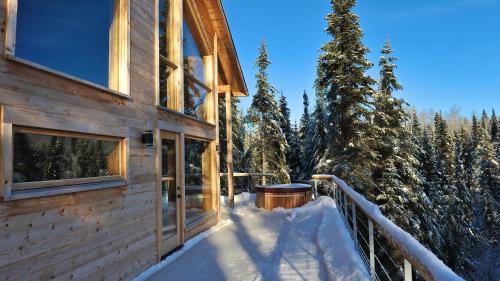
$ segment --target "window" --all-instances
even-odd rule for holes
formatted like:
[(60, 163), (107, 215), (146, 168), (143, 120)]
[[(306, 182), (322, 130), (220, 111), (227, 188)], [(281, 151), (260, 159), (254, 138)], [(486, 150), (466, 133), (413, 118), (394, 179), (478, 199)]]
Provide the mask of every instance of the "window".
[(162, 204), (162, 231), (163, 239), (173, 236), (177, 233), (177, 202), (176, 165), (176, 141), (171, 139), (162, 139), (161, 144), (162, 162), (161, 160), (162, 184), (161, 188), (162, 192), (162, 196), (161, 200)]
[(199, 218), (212, 209), (212, 152), (210, 147), (210, 143), (205, 141), (186, 138), (185, 143), (185, 206), (186, 210), (185, 214), (186, 218), (186, 224), (189, 224)]
[(159, 56), (159, 105), (174, 110), (178, 110), (177, 107), (173, 85), (168, 79), (173, 70), (177, 69), (178, 67), (175, 63), (171, 61), (169, 55), (168, 34), (169, 20), (168, 22), (169, 4), (170, 0), (158, 0), (158, 37), (159, 47), (158, 45)]
[(121, 140), (117, 138), (90, 135), (21, 127), (13, 127), (13, 158), (12, 179), (13, 185), (12, 190), (19, 190), (60, 186), (67, 185), (122, 179), (121, 150)]
[(183, 61), (184, 77), (184, 112), (185, 114), (201, 120), (207, 121), (207, 110), (205, 102), (211, 91), (211, 89), (207, 84), (205, 75), (207, 70), (205, 64), (204, 59), (201, 53), (201, 49), (194, 36), (188, 23), (184, 18), (183, 25), (183, 53), (184, 57)]
[[(128, 95), (128, 0), (43, 0), (8, 0), (9, 4), (7, 40), (7, 53), (27, 62), (31, 62), (66, 76), (75, 77), (95, 85), (112, 89)], [(17, 2), (17, 11), (10, 11), (16, 6), (10, 2)]]

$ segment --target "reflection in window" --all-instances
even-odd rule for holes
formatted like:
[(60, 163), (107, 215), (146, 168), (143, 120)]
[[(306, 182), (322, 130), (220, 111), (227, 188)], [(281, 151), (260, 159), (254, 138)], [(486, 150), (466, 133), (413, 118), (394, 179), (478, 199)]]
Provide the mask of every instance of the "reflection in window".
[(175, 140), (166, 139), (162, 139), (162, 156), (161, 160), (162, 166), (162, 228), (163, 240), (177, 233), (177, 226), (176, 181), (176, 155)]
[(184, 113), (195, 118), (206, 121), (207, 119), (205, 104), (206, 99), (211, 90), (206, 84), (205, 73), (205, 68), (203, 58), (201, 54), (200, 49), (186, 20), (183, 21), (183, 44), (184, 64), (183, 66), (185, 75), (184, 76)]
[(159, 39), (158, 37), (159, 47), (159, 104), (164, 107), (176, 110), (175, 99), (169, 93), (173, 93), (173, 89), (168, 88), (172, 86), (168, 84), (168, 79), (174, 68), (178, 67), (169, 60), (168, 45), (168, 22), (169, 0), (158, 0), (159, 7), (158, 8), (159, 14), (158, 25), (158, 31)]
[(195, 40), (190, 28), (184, 18), (183, 25), (183, 44), (184, 66), (184, 71), (190, 74), (200, 81), (205, 83), (203, 58), (200, 52), (200, 49)]
[(74, 179), (97, 177), (120, 176), (120, 140), (78, 137), (56, 133), (40, 133), (35, 130), (16, 129), (14, 132), (14, 141), (13, 150), (14, 154), (13, 169), (13, 183), (19, 183)]
[(108, 75), (114, 71), (110, 69), (117, 65), (115, 56), (109, 54), (116, 51), (117, 30), (118, 24), (113, 22), (115, 10), (115, 0), (75, 0), (71, 1), (65, 0), (18, 0), (15, 53), (17, 57), (31, 61), (55, 70), (87, 80), (103, 86), (113, 88), (111, 80), (118, 80)]
[(209, 92), (202, 86), (190, 80), (185, 79), (184, 90), (185, 94), (184, 95), (184, 100), (185, 114), (196, 118), (202, 120), (206, 120), (206, 111), (204, 105), (206, 99)]
[(212, 192), (211, 185), (212, 181), (211, 168), (212, 155), (209, 142), (191, 139), (185, 139), (185, 192), (186, 224), (191, 223), (212, 209)]

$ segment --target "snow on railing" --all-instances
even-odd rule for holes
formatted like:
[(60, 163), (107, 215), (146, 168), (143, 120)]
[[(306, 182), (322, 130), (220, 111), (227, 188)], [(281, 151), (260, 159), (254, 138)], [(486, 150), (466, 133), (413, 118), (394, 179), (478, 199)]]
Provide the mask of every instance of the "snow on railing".
[[(382, 214), (378, 206), (369, 201), (354, 190), (342, 180), (332, 175), (325, 175), (319, 174), (312, 176), (315, 188), (318, 181), (328, 181), (333, 183), (334, 189), (334, 198), (342, 215), (343, 215), (346, 226), (351, 233), (353, 239), (374, 280), (381, 280), (377, 270), (382, 273), (387, 279), (391, 280), (390, 274), (384, 266), (375, 252), (375, 243), (377, 240), (374, 234), (374, 227), (396, 249), (404, 259), (403, 266), (404, 281), (411, 281), (413, 278), (413, 269), (426, 280), (439, 281), (463, 280), (440, 260), (430, 251), (422, 245), (412, 236), (400, 228)], [(356, 217), (357, 210), (360, 210), (368, 220), (368, 242), (363, 235), (358, 236), (360, 226), (366, 226), (363, 221)], [(366, 243), (370, 257), (366, 256), (360, 243), (362, 241)], [(351, 207), (350, 213), (348, 210), (349, 200)], [(397, 263), (388, 256), (391, 262), (395, 264)], [(383, 247), (379, 241), (379, 247)], [(376, 264), (380, 265), (376, 269)]]

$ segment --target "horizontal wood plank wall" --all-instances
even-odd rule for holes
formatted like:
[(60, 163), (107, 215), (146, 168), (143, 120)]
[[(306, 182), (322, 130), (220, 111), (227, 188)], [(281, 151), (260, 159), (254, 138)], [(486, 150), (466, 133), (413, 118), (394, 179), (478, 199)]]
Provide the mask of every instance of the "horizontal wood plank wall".
[[(158, 113), (155, 97), (154, 1), (130, 1), (130, 100), (99, 89), (3, 58), (5, 38), (5, 27), (1, 27), (0, 42), (0, 105), (3, 109), (4, 122), (20, 125), (126, 137), (128, 142), (127, 185), (121, 187), (23, 200), (0, 202), (0, 281), (11, 280), (130, 280), (157, 261), (156, 191), (157, 187), (155, 170), (156, 148), (144, 148), (140, 138), (144, 131), (158, 128)], [(0, 20), (5, 24), (6, 0), (0, 0)], [(175, 126), (180, 122), (177, 117)]]

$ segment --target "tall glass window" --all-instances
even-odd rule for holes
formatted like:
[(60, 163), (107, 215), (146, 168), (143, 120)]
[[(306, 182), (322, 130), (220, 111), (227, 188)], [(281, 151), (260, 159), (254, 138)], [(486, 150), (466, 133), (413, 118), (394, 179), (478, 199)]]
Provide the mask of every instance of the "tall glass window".
[(159, 71), (159, 105), (166, 108), (176, 110), (176, 100), (174, 96), (173, 85), (174, 84), (168, 83), (168, 79), (174, 69), (176, 69), (178, 66), (170, 60), (169, 54), (168, 35), (168, 28), (169, 20), (168, 22), (169, 4), (170, 0), (158, 0), (158, 33), (159, 39), (158, 37), (159, 65), (158, 63)]
[(201, 49), (187, 21), (184, 19), (183, 26), (183, 47), (184, 63), (183, 67), (184, 71), (184, 113), (195, 118), (206, 121), (207, 119), (207, 110), (205, 105), (206, 99), (211, 91), (210, 87), (207, 85), (206, 76), (206, 71), (203, 57), (201, 53)]
[(212, 182), (212, 153), (210, 147), (210, 143), (205, 141), (186, 138), (185, 143), (185, 208), (186, 224), (189, 224), (199, 218), (212, 209), (212, 190), (211, 186)]
[(118, 23), (119, 19), (117, 9), (120, 0), (34, 0), (18, 0), (15, 56), (33, 62), (57, 71), (61, 72), (113, 89), (117, 89), (118, 57), (115, 53), (119, 52)]

